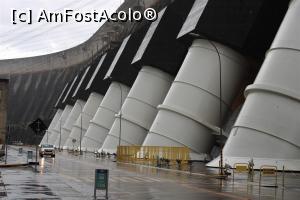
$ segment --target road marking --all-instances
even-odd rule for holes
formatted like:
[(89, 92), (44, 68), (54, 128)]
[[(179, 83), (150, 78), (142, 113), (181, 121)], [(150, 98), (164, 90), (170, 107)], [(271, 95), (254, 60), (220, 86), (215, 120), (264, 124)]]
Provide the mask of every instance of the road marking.
[(134, 177), (121, 177), (124, 179), (130, 181), (128, 182), (133, 182), (137, 183), (137, 182), (141, 183), (141, 181), (133, 178)]
[(149, 179), (149, 177), (135, 177), (135, 179), (142, 180), (140, 181), (152, 183), (156, 181), (154, 181)]
[(139, 176), (135, 177), (133, 176), (127, 177), (129, 176), (123, 176), (119, 177), (117, 176), (113, 176), (115, 177), (110, 177), (109, 180), (110, 182), (114, 182), (114, 183), (118, 182), (135, 183), (143, 183), (145, 182), (150, 183), (157, 182), (161, 182), (161, 180), (153, 178), (147, 177), (137, 177)]
[(85, 181), (89, 183), (93, 183), (94, 181), (94, 179), (89, 177), (85, 177), (87, 178), (82, 178), (84, 182)]
[(109, 177), (109, 182), (113, 182), (113, 183), (117, 182), (113, 177)]
[[(161, 182), (161, 180), (153, 178), (147, 177), (127, 177), (121, 176), (123, 177), (109, 177), (109, 181), (114, 183), (118, 182), (133, 183), (141, 183), (145, 182), (150, 183), (157, 182)], [(72, 176), (60, 173), (59, 174), (64, 177), (75, 181), (78, 182), (84, 181), (85, 182), (92, 183), (94, 182), (93, 178), (89, 177), (72, 177)]]
[(146, 178), (154, 181), (155, 182), (161, 182), (161, 180), (159, 179), (154, 178), (150, 177), (146, 177)]
[(119, 177), (118, 180), (119, 178), (119, 182), (124, 182), (128, 183), (129, 181), (125, 179), (122, 178), (124, 177)]
[(153, 180), (150, 180), (145, 177), (140, 177), (139, 176), (135, 177), (136, 179), (144, 181), (144, 182), (153, 183)]

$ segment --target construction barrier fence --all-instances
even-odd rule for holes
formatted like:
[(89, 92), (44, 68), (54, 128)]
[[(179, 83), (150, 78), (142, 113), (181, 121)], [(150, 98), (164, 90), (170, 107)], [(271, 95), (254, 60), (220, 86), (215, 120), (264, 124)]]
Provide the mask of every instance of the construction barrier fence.
[(121, 162), (130, 163), (149, 165), (158, 166), (162, 166), (163, 168), (163, 165), (168, 166), (177, 165), (175, 166), (187, 164), (190, 159), (189, 157), (190, 153), (190, 152), (189, 148), (185, 147), (172, 147), (152, 146), (118, 146), (117, 153), (117, 161)]

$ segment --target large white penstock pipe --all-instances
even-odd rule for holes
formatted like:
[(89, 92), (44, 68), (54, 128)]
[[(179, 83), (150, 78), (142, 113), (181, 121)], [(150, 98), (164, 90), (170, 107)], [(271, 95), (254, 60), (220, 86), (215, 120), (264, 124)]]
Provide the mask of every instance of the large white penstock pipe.
[(47, 130), (46, 131), (44, 136), (40, 143), (40, 145), (43, 144), (48, 144), (50, 140), (50, 138), (52, 134), (53, 130), (55, 127), (63, 112), (63, 110), (59, 109), (58, 109), (55, 114)]
[(112, 82), (105, 95), (93, 119), (90, 121), (89, 126), (83, 138), (82, 143), (82, 148), (92, 152), (98, 150), (102, 145), (113, 123), (115, 115), (118, 113), (129, 91), (129, 89), (127, 86), (117, 82)]
[[(245, 63), (243, 58), (240, 54), (225, 46), (217, 43), (213, 43), (206, 40), (200, 39), (194, 41), (188, 52), (184, 61), (164, 101), (158, 108), (159, 111), (152, 125), (143, 145), (148, 146), (185, 146), (190, 148), (192, 153), (192, 159), (203, 159), (203, 156), (210, 151), (214, 142), (214, 136), (211, 132), (219, 132), (220, 120), (220, 67), (222, 75), (222, 113), (224, 118), (240, 86), (243, 76), (246, 71)], [(220, 64), (218, 55), (220, 55), (221, 65)]]
[(95, 93), (91, 93), (85, 105), (84, 106), (82, 111), (73, 126), (70, 134), (64, 146), (66, 146), (69, 150), (71, 147), (71, 149), (80, 147), (80, 142), (82, 143), (83, 136), (85, 135), (86, 131), (88, 128), (90, 120), (93, 118), (103, 98), (103, 96), (99, 94)]
[[(288, 170), (300, 170), (300, 36), (300, 26), (299, 22), (300, 14), (300, 0), (295, 0), (290, 3), (288, 11), (280, 27), (271, 47), (267, 53), (265, 60), (254, 83), (246, 88), (245, 94), (246, 100), (224, 148), (224, 161), (232, 165), (237, 162), (247, 162), (253, 158), (256, 170), (262, 165), (275, 165), (280, 169), (284, 167)], [(207, 165), (210, 166), (217, 166), (218, 158)]]
[(48, 143), (54, 145), (55, 145), (55, 141), (60, 137), (60, 134), (61, 128), (65, 122), (65, 121), (69, 115), (73, 107), (74, 106), (66, 105), (60, 117), (55, 126), (52, 130), (51, 132), (52, 132), (50, 137), (48, 139)]
[[(122, 107), (121, 111), (115, 118), (115, 120), (103, 145), (102, 149), (107, 152), (114, 153), (117, 151), (117, 147), (120, 141), (121, 145), (142, 145), (145, 138), (157, 113), (157, 106), (162, 103), (171, 85), (173, 78), (168, 74), (158, 69), (152, 67), (144, 66), (140, 71), (124, 103)], [(120, 113), (122, 114), (121, 117), (121, 125), (120, 123)], [(120, 124), (122, 129), (120, 131)]]

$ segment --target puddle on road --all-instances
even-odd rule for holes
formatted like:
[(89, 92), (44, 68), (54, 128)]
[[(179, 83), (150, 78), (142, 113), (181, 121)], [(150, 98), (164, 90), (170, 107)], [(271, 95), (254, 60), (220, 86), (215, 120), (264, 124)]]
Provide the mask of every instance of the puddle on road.
[[(31, 171), (27, 171), (23, 169), (22, 171), (14, 170), (6, 170), (5, 172), (6, 176), (10, 176), (8, 177), (10, 178), (5, 180), (5, 186), (8, 199), (52, 199), (59, 200), (60, 198), (54, 193), (51, 190), (43, 181), (35, 180), (35, 178), (41, 178), (39, 177), (32, 176)], [(47, 183), (47, 180), (43, 180), (46, 181)]]
[(27, 194), (25, 195), (32, 194), (39, 195), (37, 194), (44, 195), (52, 197), (50, 198), (57, 196), (51, 190), (51, 189), (44, 185), (32, 184), (22, 183), (24, 184), (5, 184), (5, 186), (8, 190), (9, 191), (11, 190), (10, 187), (17, 187), (21, 194)]

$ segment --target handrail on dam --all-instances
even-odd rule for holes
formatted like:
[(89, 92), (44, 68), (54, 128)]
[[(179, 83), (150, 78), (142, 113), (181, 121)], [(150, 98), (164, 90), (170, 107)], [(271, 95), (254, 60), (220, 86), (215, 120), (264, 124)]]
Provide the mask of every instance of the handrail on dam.
[(179, 165), (183, 164), (187, 164), (190, 159), (190, 152), (189, 148), (185, 147), (178, 147), (156, 146), (118, 146), (117, 151), (117, 161), (120, 162), (140, 164), (143, 164), (155, 166), (162, 166), (160, 165), (172, 166), (172, 164)]

